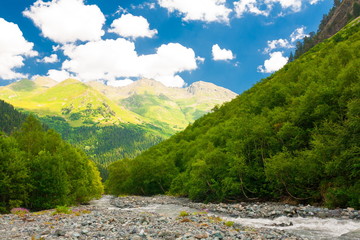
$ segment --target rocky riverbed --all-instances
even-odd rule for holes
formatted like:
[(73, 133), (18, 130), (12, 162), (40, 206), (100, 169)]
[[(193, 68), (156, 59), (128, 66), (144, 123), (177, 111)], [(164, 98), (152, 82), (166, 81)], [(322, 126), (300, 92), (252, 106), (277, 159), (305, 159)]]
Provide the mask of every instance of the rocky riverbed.
[[(352, 209), (331, 210), (309, 206), (295, 206), (273, 203), (205, 204), (192, 202), (187, 199), (164, 196), (148, 197), (129, 197), (115, 198), (106, 195), (102, 199), (93, 201), (88, 205), (74, 207), (69, 214), (54, 214), (54, 210), (50, 210), (22, 215), (0, 215), (0, 239), (132, 239), (136, 240), (151, 239), (212, 239), (216, 240), (227, 239), (360, 239), (360, 222), (359, 211)], [(337, 231), (332, 235), (320, 235), (304, 228), (302, 232), (293, 230), (299, 219), (305, 220), (311, 223), (314, 219), (324, 225), (321, 221), (336, 221), (330, 224), (341, 225), (342, 232)], [(306, 234), (307, 230), (311, 234)]]

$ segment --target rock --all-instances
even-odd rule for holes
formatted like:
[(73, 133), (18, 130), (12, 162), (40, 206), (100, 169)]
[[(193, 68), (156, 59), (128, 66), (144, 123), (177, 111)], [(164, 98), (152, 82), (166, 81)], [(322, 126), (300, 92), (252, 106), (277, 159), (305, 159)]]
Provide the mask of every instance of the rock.
[(198, 239), (204, 239), (208, 238), (209, 235), (206, 233), (202, 234), (199, 234), (195, 235), (195, 238)]
[(54, 235), (57, 236), (65, 236), (66, 232), (64, 230), (58, 229), (56, 230), (55, 231)]
[(224, 238), (221, 232), (216, 232), (212, 234), (211, 237), (215, 238), (222, 239)]
[(145, 236), (146, 235), (143, 229), (142, 228), (139, 234), (139, 236)]

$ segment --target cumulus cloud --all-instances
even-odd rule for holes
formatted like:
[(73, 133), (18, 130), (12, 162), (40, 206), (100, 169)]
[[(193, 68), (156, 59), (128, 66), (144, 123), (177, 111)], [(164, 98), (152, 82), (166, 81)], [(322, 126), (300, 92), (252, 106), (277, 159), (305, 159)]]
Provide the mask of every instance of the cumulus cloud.
[(220, 48), (218, 44), (216, 44), (212, 46), (212, 52), (213, 60), (217, 61), (222, 60), (230, 60), (234, 59), (234, 56), (231, 50), (223, 49)]
[(76, 46), (71, 44), (63, 46), (64, 54), (70, 59), (63, 62), (62, 69), (68, 72), (74, 73), (76, 77), (83, 81), (100, 80), (114, 81), (121, 78), (151, 78), (159, 81), (167, 86), (178, 87), (182, 87), (185, 83), (183, 79), (177, 74), (186, 71), (196, 70), (197, 66), (197, 58), (194, 52), (191, 48), (187, 48), (177, 43), (172, 43), (161, 45), (154, 54), (144, 55), (138, 55), (135, 49), (134, 43), (124, 39), (120, 38), (115, 40), (110, 39), (93, 42), (89, 42), (85, 44)]
[(304, 37), (308, 37), (310, 35), (306, 34), (305, 33), (305, 27), (299, 27), (301, 28), (297, 28), (290, 36), (291, 42), (294, 42), (298, 40), (302, 40)]
[(283, 9), (290, 9), (295, 12), (297, 12), (301, 10), (302, 4), (302, 0), (269, 0), (271, 4), (272, 3), (279, 3)]
[(191, 0), (158, 0), (159, 5), (164, 8), (165, 8), (171, 13), (176, 11), (183, 15), (183, 21), (192, 21), (197, 20), (207, 22), (222, 22), (229, 23), (229, 14), (233, 11), (225, 6), (227, 0), (195, 0), (197, 1)]
[(105, 21), (105, 17), (97, 5), (85, 5), (83, 0), (54, 0), (45, 2), (41, 0), (38, 0), (28, 9), (23, 12), (23, 15), (31, 19), (37, 27), (41, 29), (43, 35), (55, 42), (63, 44), (78, 41), (76, 40), (85, 41), (92, 41), (99, 40), (104, 34), (102, 28)]
[(37, 62), (52, 63), (58, 62), (59, 60), (57, 54), (52, 54), (49, 56), (47, 56), (42, 59), (37, 60)]
[(150, 30), (150, 26), (148, 22), (144, 17), (140, 16), (134, 16), (131, 14), (124, 14), (119, 18), (114, 20), (109, 31), (109, 32), (113, 32), (123, 37), (129, 37), (135, 39), (139, 37), (146, 37), (151, 38), (157, 34), (157, 30), (156, 29), (152, 30)]
[(268, 41), (267, 44), (268, 45), (267, 48), (264, 49), (264, 53), (268, 53), (275, 49), (282, 48), (293, 48), (294, 46), (290, 44), (288, 40), (286, 39), (278, 39), (276, 40)]
[(23, 36), (23, 34), (18, 25), (11, 22), (7, 22), (4, 18), (0, 18), (0, 78), (8, 80), (22, 78), (26, 77), (26, 75), (16, 72), (15, 69), (23, 66), (24, 64), (25, 57), (33, 57), (39, 54), (33, 50), (34, 44), (26, 40)]
[(271, 73), (276, 71), (280, 69), (287, 63), (288, 59), (287, 57), (284, 57), (282, 52), (272, 52), (274, 53), (270, 53), (270, 58), (266, 60), (265, 59), (264, 65), (259, 66), (258, 69), (259, 72), (267, 73)]
[(58, 82), (60, 82), (70, 78), (74, 78), (75, 76), (64, 70), (59, 70), (51, 69), (47, 72), (47, 76), (52, 79)]

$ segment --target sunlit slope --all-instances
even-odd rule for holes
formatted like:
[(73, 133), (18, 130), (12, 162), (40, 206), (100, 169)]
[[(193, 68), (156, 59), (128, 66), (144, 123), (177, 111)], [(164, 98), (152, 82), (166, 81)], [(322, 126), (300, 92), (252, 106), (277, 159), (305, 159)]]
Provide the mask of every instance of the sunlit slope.
[[(119, 161), (110, 166), (109, 191), (114, 194), (157, 194), (167, 192), (177, 195), (187, 196), (195, 200), (212, 201), (245, 200), (280, 200), (289, 199), (305, 203), (320, 203), (332, 207), (360, 207), (360, 26), (360, 18), (352, 22), (331, 38), (317, 45), (295, 61), (288, 64), (268, 78), (262, 80), (253, 87), (236, 98), (197, 120), (183, 131), (144, 152), (134, 159)], [(126, 176), (126, 182), (121, 181), (121, 176)]]
[(108, 99), (100, 93), (91, 87), (73, 79), (68, 79), (50, 88), (41, 87), (32, 81), (24, 80), (13, 84), (7, 87), (3, 87), (0, 91), (1, 97), (17, 107), (29, 111), (37, 113), (41, 116), (50, 115), (56, 115), (65, 118), (71, 125), (78, 126), (82, 124), (99, 123), (103, 124), (118, 123), (134, 123), (138, 124), (142, 122), (141, 117), (119, 106)]
[(216, 105), (220, 105), (236, 97), (235, 93), (227, 89), (215, 85), (211, 83), (203, 82), (196, 82), (185, 88), (178, 88), (166, 87), (161, 83), (154, 80), (147, 79), (143, 79), (123, 87), (119, 87), (107, 86), (98, 82), (91, 82), (87, 84), (97, 89), (110, 99), (129, 110), (134, 112), (149, 120), (149, 121), (166, 128), (172, 129), (172, 131), (176, 131), (184, 129), (190, 123), (211, 110)]

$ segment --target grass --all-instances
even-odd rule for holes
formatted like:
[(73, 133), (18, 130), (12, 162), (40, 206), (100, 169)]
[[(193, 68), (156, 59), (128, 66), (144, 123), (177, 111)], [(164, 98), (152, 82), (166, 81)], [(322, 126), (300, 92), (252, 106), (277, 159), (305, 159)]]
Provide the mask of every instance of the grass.
[(181, 211), (179, 215), (181, 217), (185, 217), (190, 215), (191, 214), (186, 211)]
[(52, 215), (63, 214), (71, 214), (72, 212), (70, 208), (66, 206), (57, 206), (55, 210), (52, 214)]

